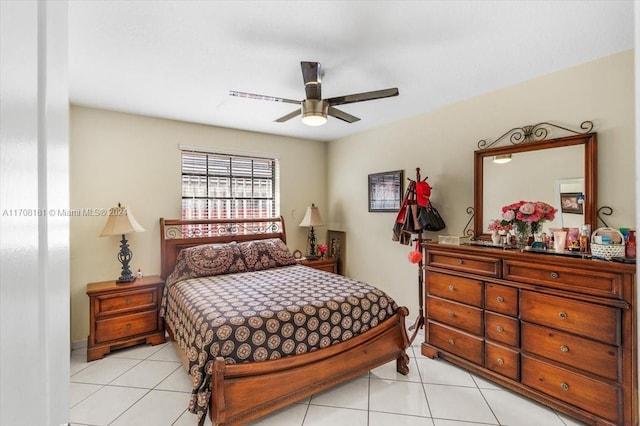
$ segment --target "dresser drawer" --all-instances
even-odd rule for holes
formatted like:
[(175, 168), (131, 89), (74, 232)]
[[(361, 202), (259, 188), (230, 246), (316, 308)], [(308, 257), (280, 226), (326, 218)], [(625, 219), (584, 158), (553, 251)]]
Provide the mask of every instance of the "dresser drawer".
[(514, 380), (519, 380), (520, 362), (519, 357), (519, 352), (512, 349), (489, 342), (485, 342), (485, 367), (491, 370)]
[(507, 315), (514, 316), (518, 316), (518, 291), (516, 288), (493, 284), (485, 284), (485, 309)]
[(471, 335), (455, 329), (429, 321), (427, 325), (428, 339), (429, 343), (445, 351), (459, 356), (477, 364), (482, 364), (483, 360), (483, 339)]
[(475, 334), (482, 335), (482, 310), (468, 305), (462, 304), (431, 296), (427, 297), (427, 309), (429, 317), (437, 321), (442, 322)]
[(579, 337), (571, 334), (523, 322), (521, 327), (522, 335), (522, 350), (548, 358), (558, 362), (614, 380), (618, 380), (618, 366), (619, 348)]
[(157, 293), (156, 289), (151, 288), (137, 291), (131, 291), (124, 294), (110, 294), (95, 297), (96, 309), (95, 313), (97, 317), (104, 315), (118, 314), (147, 308), (154, 308), (157, 304)]
[(570, 299), (522, 290), (520, 294), (520, 318), (525, 321), (551, 327), (556, 329), (570, 332), (599, 341), (613, 345), (620, 345), (620, 333), (618, 325), (620, 321), (620, 309)]
[(96, 343), (101, 343), (137, 335), (145, 333), (157, 331), (158, 327), (158, 313), (156, 309), (152, 311), (144, 312), (97, 320), (95, 324), (95, 337)]
[(435, 272), (428, 271), (426, 277), (428, 294), (460, 302), (478, 307), (482, 307), (483, 295), (483, 282), (481, 281)]
[(504, 279), (516, 281), (549, 287), (581, 292), (588, 294), (610, 297), (615, 296), (619, 297), (622, 293), (622, 278), (620, 274), (610, 273), (601, 270), (597, 271), (556, 265), (531, 263), (512, 260), (504, 260)]
[(520, 322), (515, 318), (489, 312), (485, 312), (485, 337), (511, 346), (516, 347), (519, 345), (520, 331)]
[(521, 358), (522, 368), (522, 383), (533, 388), (607, 419), (616, 424), (621, 417), (618, 402), (622, 392), (619, 387), (595, 380), (522, 354)]
[(476, 274), (485, 276), (498, 277), (501, 271), (501, 260), (497, 258), (479, 256), (475, 255), (443, 252), (427, 249), (426, 265), (429, 266), (443, 268)]

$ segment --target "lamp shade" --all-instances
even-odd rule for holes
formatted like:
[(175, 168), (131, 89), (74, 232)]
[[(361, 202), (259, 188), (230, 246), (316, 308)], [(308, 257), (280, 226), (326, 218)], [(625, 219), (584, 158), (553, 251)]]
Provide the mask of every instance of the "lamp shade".
[(135, 232), (143, 232), (144, 228), (137, 222), (132, 213), (131, 210), (126, 207), (122, 207), (120, 206), (109, 209), (109, 216), (106, 224), (99, 236), (102, 237), (108, 236), (123, 235)]
[(307, 207), (307, 209), (304, 217), (298, 226), (305, 227), (310, 227), (319, 226), (323, 225), (322, 219), (319, 212), (318, 208), (313, 204), (311, 206)]

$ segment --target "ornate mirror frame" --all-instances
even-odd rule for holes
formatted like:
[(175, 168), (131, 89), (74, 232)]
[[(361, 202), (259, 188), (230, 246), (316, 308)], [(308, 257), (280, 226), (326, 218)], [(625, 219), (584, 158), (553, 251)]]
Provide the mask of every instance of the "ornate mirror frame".
[[(484, 161), (487, 157), (541, 150), (548, 150), (561, 147), (582, 145), (584, 149), (584, 190), (585, 198), (583, 207), (584, 219), (584, 224), (590, 224), (592, 230), (596, 230), (597, 220), (597, 133), (591, 133), (594, 124), (588, 120), (579, 125), (585, 132), (579, 132), (549, 123), (540, 123), (533, 126), (527, 126), (512, 129), (489, 144), (484, 140), (478, 142), (478, 149), (474, 153), (474, 217), (473, 238), (477, 240), (491, 240), (487, 229), (483, 229), (483, 196), (488, 189), (483, 187), (484, 177)], [(555, 128), (574, 134), (570, 136), (551, 139), (546, 139), (550, 128)], [(511, 145), (491, 147), (506, 139)], [(542, 172), (544, 172), (544, 164), (541, 164)], [(560, 206), (553, 206), (558, 208), (560, 213)], [(522, 199), (527, 199), (525, 194)]]

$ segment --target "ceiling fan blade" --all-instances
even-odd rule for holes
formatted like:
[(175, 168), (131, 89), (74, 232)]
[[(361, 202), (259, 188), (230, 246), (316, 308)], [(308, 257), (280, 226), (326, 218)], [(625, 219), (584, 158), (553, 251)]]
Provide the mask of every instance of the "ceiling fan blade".
[(301, 114), (301, 109), (298, 109), (294, 111), (279, 118), (273, 121), (277, 122), (281, 122), (279, 123), (285, 122)]
[(352, 123), (360, 120), (360, 118), (356, 117), (338, 109), (333, 107), (329, 107), (328, 110), (328, 115), (332, 116), (348, 123)]
[(389, 88), (391, 89), (386, 89), (343, 96), (326, 99), (329, 103), (330, 106), (340, 105), (371, 100), (396, 96), (400, 94), (397, 88)]
[(288, 99), (284, 98), (270, 96), (251, 93), (236, 91), (231, 90), (228, 95), (232, 96), (253, 99), (279, 102), (290, 103), (300, 105), (302, 101)]
[(316, 62), (310, 62), (302, 61), (301, 66), (306, 95), (306, 99), (321, 99), (321, 67), (320, 63)]

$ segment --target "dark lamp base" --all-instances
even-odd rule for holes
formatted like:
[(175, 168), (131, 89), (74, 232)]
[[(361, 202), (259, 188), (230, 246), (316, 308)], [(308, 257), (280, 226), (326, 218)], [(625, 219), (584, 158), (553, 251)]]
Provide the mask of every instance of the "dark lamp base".
[(117, 284), (125, 284), (133, 282), (136, 280), (136, 277), (132, 275), (133, 276), (127, 277), (121, 277), (118, 279), (116, 281)]

